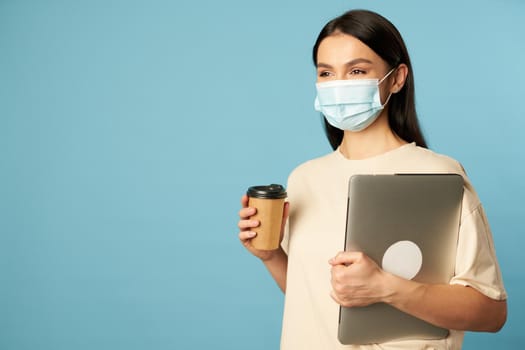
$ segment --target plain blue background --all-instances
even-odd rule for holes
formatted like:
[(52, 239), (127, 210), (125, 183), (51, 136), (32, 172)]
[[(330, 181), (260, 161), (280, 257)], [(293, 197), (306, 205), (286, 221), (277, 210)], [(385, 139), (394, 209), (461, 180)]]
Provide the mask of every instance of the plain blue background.
[(524, 161), (525, 3), (521, 1), (314, 1), (310, 0), (226, 1), (0, 1), (0, 349), (278, 349), (283, 297), (258, 260), (246, 253), (238, 242), (236, 225), (240, 197), (249, 185), (286, 181), (289, 172), (300, 163), (331, 151), (322, 133), (320, 116), (313, 110), (315, 72), (311, 62), (311, 48), (321, 27), (330, 19), (351, 8), (366, 8), (380, 12), (396, 25), (404, 37), (414, 65), (418, 112), (431, 148), (454, 157), (463, 163), (485, 206), (492, 227), (498, 255), (510, 299), (508, 323), (499, 334), (467, 333), (464, 349), (516, 349), (524, 347), (525, 291), (523, 268), (525, 175)]

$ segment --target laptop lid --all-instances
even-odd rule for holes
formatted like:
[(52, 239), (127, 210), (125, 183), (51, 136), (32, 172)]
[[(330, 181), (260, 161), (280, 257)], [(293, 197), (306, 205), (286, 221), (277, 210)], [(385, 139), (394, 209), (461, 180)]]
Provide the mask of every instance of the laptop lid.
[[(455, 268), (455, 261), (464, 184), (462, 176), (457, 174), (397, 174), (395, 175), (355, 175), (349, 180), (345, 250), (350, 251), (362, 251), (375, 261), (384, 270), (405, 278), (426, 283), (448, 283), (453, 276)], [(448, 336), (448, 330), (434, 326), (384, 303), (377, 303), (366, 307), (340, 308), (338, 337), (342, 344), (361, 344), (380, 343), (396, 339), (439, 339)]]

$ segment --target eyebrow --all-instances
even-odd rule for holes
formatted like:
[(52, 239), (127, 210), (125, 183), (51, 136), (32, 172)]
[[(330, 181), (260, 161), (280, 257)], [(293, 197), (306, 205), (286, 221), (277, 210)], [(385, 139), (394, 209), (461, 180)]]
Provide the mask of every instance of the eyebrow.
[[(360, 63), (367, 63), (372, 64), (373, 62), (367, 59), (363, 58), (357, 58), (347, 62), (343, 65), (348, 66), (354, 65)], [(317, 67), (328, 68), (333, 68), (331, 65), (324, 63), (321, 62), (317, 64)]]

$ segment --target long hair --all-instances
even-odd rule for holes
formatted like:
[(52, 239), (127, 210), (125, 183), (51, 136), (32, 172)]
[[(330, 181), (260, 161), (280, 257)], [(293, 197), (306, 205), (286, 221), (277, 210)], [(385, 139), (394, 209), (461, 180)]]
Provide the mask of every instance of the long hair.
[[(389, 20), (374, 12), (363, 10), (351, 10), (327, 23), (320, 32), (313, 48), (313, 62), (317, 67), (317, 54), (320, 43), (327, 37), (336, 33), (342, 33), (353, 36), (369, 47), (389, 65), (391, 69), (403, 63), (408, 67), (408, 74), (403, 88), (398, 92), (392, 95), (389, 101), (388, 118), (390, 128), (400, 137), (407, 142), (414, 142), (419, 146), (427, 148), (426, 142), (420, 128), (415, 107), (415, 93), (413, 72), (412, 67), (406, 46), (399, 32)], [(343, 131), (330, 125), (324, 117), (324, 126), (326, 135), (330, 144), (334, 150), (341, 144), (344, 135)]]

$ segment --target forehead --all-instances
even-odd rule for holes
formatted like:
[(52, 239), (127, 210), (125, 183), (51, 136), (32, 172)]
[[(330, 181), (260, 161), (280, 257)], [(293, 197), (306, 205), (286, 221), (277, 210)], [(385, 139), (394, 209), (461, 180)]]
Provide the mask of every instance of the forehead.
[(378, 64), (382, 63), (383, 60), (371, 49), (366, 45), (355, 37), (345, 34), (341, 33), (329, 36), (322, 40), (318, 48), (317, 57), (318, 63), (323, 63), (333, 65), (340, 65), (352, 60), (359, 58), (364, 58)]

